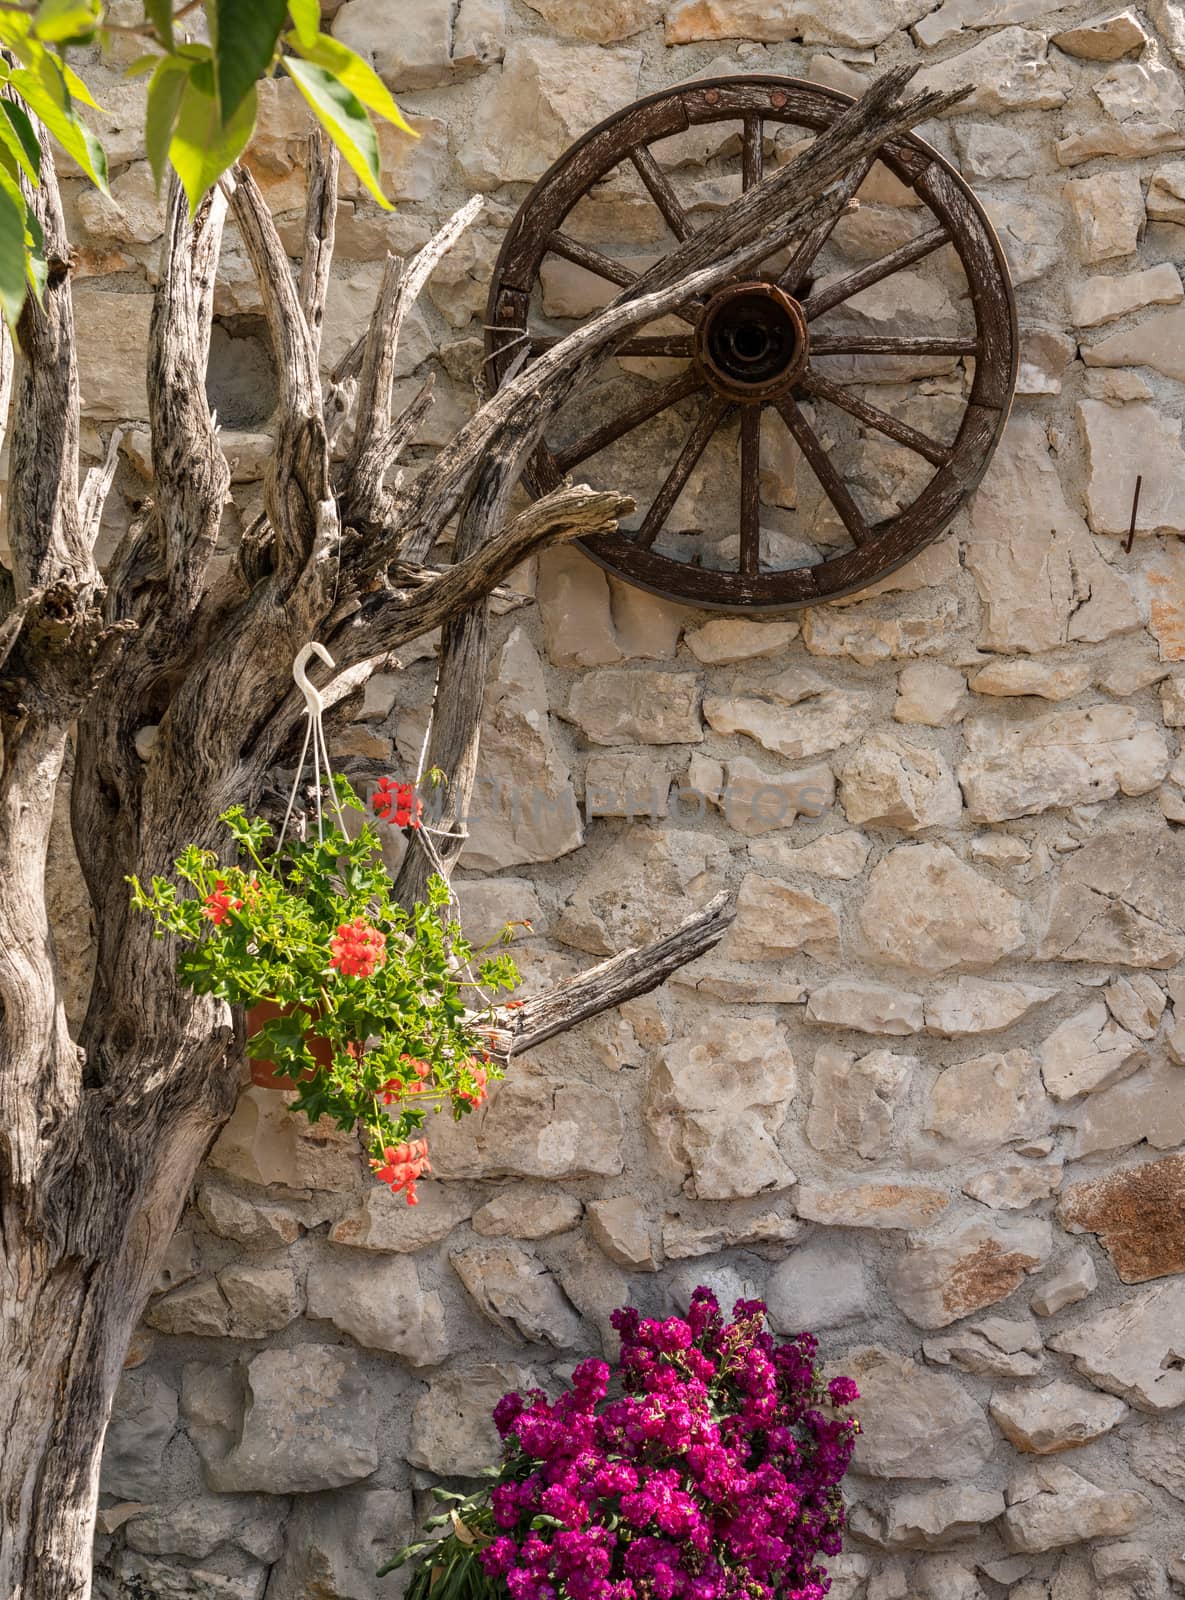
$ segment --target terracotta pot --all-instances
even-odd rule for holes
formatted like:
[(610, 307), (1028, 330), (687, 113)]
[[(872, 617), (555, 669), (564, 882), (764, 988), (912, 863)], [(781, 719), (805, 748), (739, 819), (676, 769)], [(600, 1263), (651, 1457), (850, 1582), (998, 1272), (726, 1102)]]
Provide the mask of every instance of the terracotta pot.
[[(264, 1059), (250, 1059), (251, 1078), (254, 1085), (262, 1088), (294, 1093), (298, 1086), (291, 1078), (276, 1073), (272, 1063)], [(254, 1035), (268, 1021), (291, 1014), (291, 1008), (287, 1008), (270, 1001), (261, 1001), (248, 1010), (246, 1019), (248, 1036)], [(332, 1063), (332, 1053), (328, 1041), (314, 1034), (307, 1034), (306, 1038), (312, 1055), (319, 1066), (326, 1067)]]

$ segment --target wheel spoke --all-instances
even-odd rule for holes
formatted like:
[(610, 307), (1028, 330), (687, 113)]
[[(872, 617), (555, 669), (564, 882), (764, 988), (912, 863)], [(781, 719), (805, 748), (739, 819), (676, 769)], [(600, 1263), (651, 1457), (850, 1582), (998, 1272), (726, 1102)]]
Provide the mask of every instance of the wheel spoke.
[(682, 206), (670, 182), (647, 146), (637, 146), (630, 151), (630, 160), (675, 237), (681, 241), (687, 239), (693, 231)]
[[(690, 358), (692, 354), (692, 339), (690, 335), (675, 334), (671, 335), (638, 335), (613, 349), (613, 356), (660, 356), (674, 358)], [(534, 355), (554, 348), (567, 335), (532, 335), (531, 349)]]
[(747, 113), (743, 119), (744, 127), (742, 169), (743, 173), (742, 184), (743, 190), (747, 191), (761, 181), (763, 173), (763, 119), (756, 113)]
[(837, 304), (939, 249), (950, 240), (950, 232), (945, 226), (939, 225), (915, 239), (853, 273), (817, 290), (805, 303), (804, 308), (808, 321), (823, 314)]
[(922, 457), (934, 465), (940, 467), (950, 461), (951, 449), (923, 432), (915, 429), (846, 389), (813, 372), (808, 372), (802, 382), (802, 387), (811, 394), (827, 401), (854, 416)]
[(839, 207), (835, 212), (818, 223), (805, 235), (793, 252), (789, 262), (779, 279), (779, 286), (793, 296), (797, 296), (800, 287), (812, 264), (838, 222), (845, 206), (852, 198), (867, 176), (876, 159), (875, 153), (853, 167), (835, 191)]
[(867, 522), (833, 465), (817, 436), (793, 398), (788, 396), (775, 401), (776, 408), (855, 544), (862, 545), (867, 541), (870, 532)]
[(611, 420), (567, 446), (552, 452), (560, 473), (565, 473), (650, 419), (696, 391), (702, 381), (695, 371), (687, 371), (631, 408), (619, 413)]
[(636, 281), (638, 274), (623, 264), (598, 249), (561, 232), (555, 231), (548, 237), (547, 248), (552, 252), (621, 287), (628, 287)]
[(702, 410), (673, 467), (655, 497), (635, 537), (635, 542), (648, 549), (653, 544), (711, 437), (732, 406), (723, 396), (713, 395)]
[(810, 356), (870, 354), (901, 355), (944, 355), (948, 356), (975, 355), (978, 350), (978, 340), (971, 336), (950, 337), (874, 335), (855, 334), (847, 335), (811, 335)]
[(749, 404), (742, 409), (740, 432), (740, 472), (741, 482), (739, 571), (745, 575), (756, 575), (760, 568), (760, 436), (762, 407)]
[[(628, 288), (637, 281), (639, 274), (603, 252), (557, 230), (548, 236), (547, 245), (548, 250), (623, 288)], [(694, 318), (677, 307), (670, 313), (686, 322), (693, 324)]]

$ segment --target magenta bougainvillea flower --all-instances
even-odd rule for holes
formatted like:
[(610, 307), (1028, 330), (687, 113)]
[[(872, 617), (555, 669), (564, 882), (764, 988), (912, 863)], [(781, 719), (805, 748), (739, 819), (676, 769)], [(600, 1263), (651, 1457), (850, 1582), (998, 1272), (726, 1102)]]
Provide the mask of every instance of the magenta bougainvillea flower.
[(420, 1560), (408, 1597), (429, 1589), (431, 1571), (477, 1560), (487, 1582), (456, 1584), (457, 1592), (501, 1594), (524, 1600), (822, 1600), (831, 1584), (818, 1558), (840, 1551), (844, 1514), (840, 1486), (860, 1428), (847, 1409), (860, 1395), (851, 1378), (822, 1379), (814, 1336), (802, 1332), (779, 1344), (767, 1329), (763, 1302), (740, 1300), (726, 1322), (710, 1289), (696, 1288), (686, 1319), (648, 1320), (632, 1307), (613, 1313), (613, 1324), (621, 1336), (620, 1383), (603, 1360), (585, 1360), (554, 1402), (539, 1390), (505, 1395), (493, 1415), (505, 1447), (497, 1483), (457, 1505), (451, 1526), (466, 1530), (457, 1555), (436, 1542), (409, 1547), (391, 1565)]

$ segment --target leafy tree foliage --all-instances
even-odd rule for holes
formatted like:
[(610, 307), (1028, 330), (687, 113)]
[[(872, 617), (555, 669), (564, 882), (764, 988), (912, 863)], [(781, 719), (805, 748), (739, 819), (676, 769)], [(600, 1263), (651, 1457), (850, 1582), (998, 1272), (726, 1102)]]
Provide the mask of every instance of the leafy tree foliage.
[(104, 0), (41, 0), (36, 5), (0, 4), (0, 295), (0, 311), (14, 330), (27, 293), (42, 296), (49, 267), (41, 231), (29, 201), (40, 180), (40, 149), (28, 114), (32, 111), (64, 151), (103, 192), (107, 187), (107, 164), (101, 140), (103, 112), (69, 57), (118, 33), (140, 38), (145, 48), (128, 69), (129, 77), (148, 75), (144, 148), (159, 189), (171, 165), (184, 187), (192, 213), (246, 147), (256, 124), (258, 80), (281, 73), (290, 77), (343, 156), (380, 205), (390, 206), (382, 192), (376, 118), (411, 133), (390, 93), (367, 61), (322, 30), (320, 0), (190, 0), (174, 11), (173, 0), (144, 0), (141, 23), (114, 23)]

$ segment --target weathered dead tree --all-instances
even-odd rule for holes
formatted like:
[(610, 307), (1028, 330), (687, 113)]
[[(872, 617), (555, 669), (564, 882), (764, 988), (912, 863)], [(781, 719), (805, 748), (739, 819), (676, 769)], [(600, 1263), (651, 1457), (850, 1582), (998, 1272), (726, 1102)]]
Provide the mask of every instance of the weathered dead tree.
[[(491, 591), (527, 556), (559, 541), (611, 530), (630, 504), (622, 495), (567, 484), (511, 519), (510, 493), (549, 418), (598, 361), (635, 330), (816, 228), (848, 202), (848, 174), (883, 141), (951, 103), (952, 96), (903, 97), (909, 73), (890, 74), (791, 163), (751, 190), (583, 327), (513, 375), (406, 488), (391, 480), (399, 454), (431, 399), (425, 392), (404, 416), (392, 416), (392, 367), (402, 319), (438, 259), (481, 209), (473, 201), (410, 263), (389, 262), (371, 331), (326, 389), (317, 359), (335, 224), (336, 157), (322, 141), (311, 145), (304, 265), (295, 277), (259, 190), (245, 168), (209, 199), (191, 226), (181, 194), (173, 192), (147, 356), (154, 484), (150, 513), (101, 574), (92, 553), (114, 460), (79, 483), (79, 407), (67, 241), (48, 140), (34, 205), (52, 266), (44, 302), (23, 312), (11, 426), (10, 575), (0, 569), (0, 1593), (8, 1600), (79, 1600), (90, 1593), (90, 1554), (103, 1434), (127, 1347), (200, 1163), (235, 1102), (242, 1062), (230, 1011), (177, 985), (173, 952), (130, 907), (125, 876), (165, 872), (186, 842), (211, 843), (218, 814), (232, 801), (254, 805), (303, 712), (289, 669), (306, 640), (320, 639), (338, 661), (337, 698), (429, 628), (444, 628), (428, 761), (449, 775), (444, 828), (460, 821), (475, 777)], [(245, 536), (230, 574), (209, 577), (230, 478), (204, 391), (220, 233), (229, 206), (252, 257), (281, 381), (263, 523)], [(511, 1056), (653, 986), (720, 938), (729, 912), (717, 902), (662, 942), (618, 957), (527, 1005), (500, 1041)], [(95, 912), (98, 951), (90, 1009), (76, 1039), (67, 1026), (47, 905), (44, 871), (54, 796), (72, 739), (71, 814), (76, 851)], [(405, 903), (420, 896), (430, 864), (412, 847), (397, 882)], [(346, 376), (356, 379), (349, 450), (333, 450), (345, 414)], [(442, 533), (457, 519), (451, 565), (430, 565)], [(460, 838), (442, 841), (451, 868)]]

